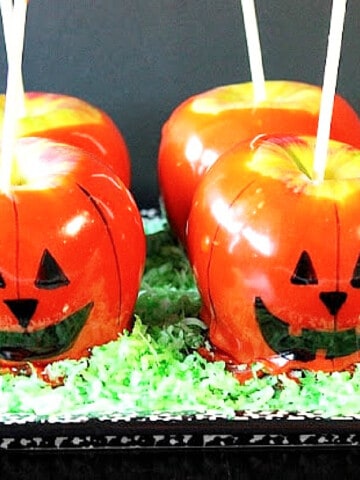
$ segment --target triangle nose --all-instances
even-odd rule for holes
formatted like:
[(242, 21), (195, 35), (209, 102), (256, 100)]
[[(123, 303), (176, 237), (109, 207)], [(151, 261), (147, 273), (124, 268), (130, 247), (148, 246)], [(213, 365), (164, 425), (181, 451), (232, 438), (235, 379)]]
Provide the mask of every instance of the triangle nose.
[(331, 315), (336, 315), (346, 300), (347, 296), (347, 293), (340, 291), (330, 291), (326, 292), (320, 292), (319, 296), (321, 300)]
[(18, 322), (21, 327), (26, 328), (30, 322), (30, 321), (34, 314), (39, 300), (33, 299), (16, 299), (14, 300), (4, 300), (4, 304), (5, 303), (16, 318)]

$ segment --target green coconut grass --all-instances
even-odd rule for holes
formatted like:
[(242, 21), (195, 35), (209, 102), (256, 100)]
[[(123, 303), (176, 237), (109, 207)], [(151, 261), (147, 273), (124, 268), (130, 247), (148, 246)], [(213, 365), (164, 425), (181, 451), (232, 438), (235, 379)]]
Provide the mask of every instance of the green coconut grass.
[(164, 219), (155, 217), (144, 221), (148, 244), (148, 258), (136, 308), (134, 325), (131, 332), (125, 332), (115, 341), (93, 348), (91, 356), (78, 361), (68, 360), (52, 363), (45, 369), (51, 383), (40, 379), (35, 372), (22, 375), (3, 374), (0, 378), (0, 421), (10, 421), (15, 418), (54, 422), (64, 418), (108, 418), (112, 416), (149, 416), (162, 413), (181, 414), (217, 414), (230, 418), (242, 411), (314, 413), (324, 417), (351, 416), (360, 414), (360, 369), (356, 366), (353, 372), (337, 372), (330, 374), (301, 371), (295, 379), (285, 375), (264, 375), (258, 378), (256, 372), (263, 367), (257, 363), (253, 367), (254, 377), (241, 385), (221, 362), (208, 362), (196, 352), (198, 348), (206, 344), (206, 327), (199, 318), (200, 299), (189, 265), (182, 249), (173, 238)]

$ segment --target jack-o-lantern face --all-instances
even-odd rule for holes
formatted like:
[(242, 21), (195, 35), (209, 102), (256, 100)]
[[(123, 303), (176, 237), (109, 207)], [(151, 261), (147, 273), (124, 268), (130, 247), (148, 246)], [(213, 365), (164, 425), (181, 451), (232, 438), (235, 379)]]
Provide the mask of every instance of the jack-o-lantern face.
[[(330, 329), (321, 330), (308, 328), (302, 329), (300, 335), (290, 335), (291, 326), (273, 314), (266, 306), (261, 296), (257, 296), (254, 303), (255, 317), (263, 338), (271, 350), (284, 357), (288, 357), (292, 360), (307, 362), (316, 359), (317, 352), (322, 351), (327, 359), (334, 359), (352, 354), (356, 354), (360, 347), (356, 324), (352, 327), (338, 330), (340, 312), (348, 297), (347, 289), (343, 291), (335, 289), (328, 291), (316, 291), (314, 301), (320, 300), (330, 316), (334, 319)], [(319, 282), (310, 257), (307, 251), (302, 251), (293, 274), (289, 280), (292, 284), (306, 286), (317, 285)], [(357, 259), (352, 277), (349, 281), (349, 287), (360, 288), (359, 266), (359, 259)], [(302, 290), (297, 294), (302, 296)]]
[(32, 173), (23, 174), (26, 180), (12, 185), (10, 195), (0, 194), (0, 217), (2, 225), (0, 243), (0, 355), (1, 363), (31, 361), (43, 363), (66, 357), (75, 358), (86, 355), (90, 347), (115, 339), (122, 330), (130, 327), (132, 310), (136, 300), (145, 257), (145, 240), (139, 213), (126, 188), (108, 168), (81, 150), (43, 140), (23, 139), (18, 146), (19, 168), (34, 169)]
[(320, 369), (329, 371), (342, 369), (360, 360), (360, 205), (358, 201), (360, 193), (360, 152), (346, 145), (331, 142), (326, 178), (320, 185), (313, 183), (309, 174), (314, 142), (309, 139), (271, 139), (261, 138), (248, 145), (243, 145), (219, 160), (204, 180), (196, 194), (188, 225), (188, 250), (204, 303), (202, 315), (210, 327), (210, 339), (214, 346), (238, 364), (262, 360), (274, 371), (298, 368)]
[[(0, 331), (0, 358), (15, 361), (31, 360), (51, 357), (67, 351), (73, 345), (86, 322), (94, 305), (93, 300), (67, 316), (56, 324), (47, 326), (31, 332), (27, 331), (38, 307), (39, 298), (17, 298), (8, 299), (4, 297), (3, 302), (8, 308), (17, 323), (24, 331), (19, 332), (13, 331)], [(45, 249), (39, 263), (39, 268), (34, 281), (35, 287), (39, 289), (52, 290), (63, 287), (68, 286), (70, 282), (50, 252)], [(0, 276), (0, 288), (5, 289), (6, 285), (4, 278)]]

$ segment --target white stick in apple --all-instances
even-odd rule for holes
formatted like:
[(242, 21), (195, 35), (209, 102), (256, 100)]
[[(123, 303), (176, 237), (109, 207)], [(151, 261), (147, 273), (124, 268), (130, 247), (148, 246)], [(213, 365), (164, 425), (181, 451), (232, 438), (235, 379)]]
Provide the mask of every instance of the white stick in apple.
[[(10, 60), (12, 44), (13, 43), (12, 39), (14, 31), (13, 25), (14, 17), (14, 0), (0, 0), (0, 8), (1, 12), (4, 35), (7, 57), (8, 65)], [(22, 71), (20, 71), (18, 80), (19, 84), (19, 101), (18, 112), (19, 116), (25, 116), (25, 99), (23, 79)], [(21, 14), (26, 16), (27, 10), (27, 5), (29, 0), (25, 1), (25, 8), (21, 8)], [(15, 37), (15, 45), (17, 41)], [(25, 22), (25, 18), (22, 20)]]
[(13, 0), (0, 0), (0, 8), (2, 19), (3, 30), (6, 50), (8, 58), (10, 54), (10, 46), (11, 30), (12, 32), (11, 26), (13, 10)]
[(254, 92), (254, 102), (257, 103), (266, 99), (265, 79), (264, 74), (260, 41), (257, 20), (254, 0), (241, 0), (246, 37), (248, 54), (249, 58), (251, 75)]
[(6, 97), (1, 144), (0, 169), (0, 191), (8, 194), (11, 184), (11, 176), (15, 142), (16, 138), (16, 127), (19, 116), (19, 96), (23, 96), (22, 83), (18, 80), (22, 78), (22, 62), (24, 39), (26, 16), (28, 0), (15, 0), (12, 14), (10, 44), (7, 42), (8, 60), (8, 67)]
[[(11, 55), (13, 28), (14, 4), (13, 0), (0, 0), (0, 8), (2, 19), (3, 28), (5, 43), (6, 50), (8, 62)], [(23, 79), (22, 71), (19, 72), (20, 75), (18, 79), (19, 85), (19, 99), (18, 114), (21, 116), (25, 116), (25, 99)], [(26, 15), (27, 8), (22, 10), (23, 15)]]
[(324, 74), (323, 84), (316, 143), (314, 156), (313, 173), (313, 178), (314, 182), (323, 182), (325, 174), (327, 158), (334, 99), (336, 89), (342, 42), (347, 0), (333, 0), (333, 1), (327, 51)]

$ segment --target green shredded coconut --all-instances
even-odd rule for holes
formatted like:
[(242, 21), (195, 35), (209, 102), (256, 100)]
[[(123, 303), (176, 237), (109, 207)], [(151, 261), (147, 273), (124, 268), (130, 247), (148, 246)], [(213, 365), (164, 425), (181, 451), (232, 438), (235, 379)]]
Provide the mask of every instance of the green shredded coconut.
[(356, 365), (354, 371), (328, 373), (303, 371), (292, 377), (284, 374), (276, 376), (269, 375), (257, 376), (256, 372), (263, 367), (258, 364), (253, 366), (254, 377), (244, 383), (239, 383), (222, 362), (208, 362), (196, 350), (206, 344), (206, 327), (199, 318), (200, 298), (186, 257), (182, 249), (173, 238), (166, 224), (162, 218), (160, 228), (151, 228), (151, 219), (146, 226), (148, 245), (148, 258), (135, 312), (135, 321), (131, 332), (125, 332), (115, 341), (93, 348), (91, 356), (78, 361), (70, 360), (58, 361), (45, 367), (50, 383), (40, 379), (35, 371), (29, 375), (19, 375), (5, 374), (0, 377), (0, 421), (11, 419), (11, 415), (34, 415), (38, 421), (55, 421), (70, 414), (82, 418), (100, 418), (113, 415), (147, 416), (162, 413), (182, 414), (217, 413), (230, 418), (240, 411), (252, 411), (273, 412), (277, 411), (314, 413), (327, 417), (354, 415), (360, 414), (360, 368)]

